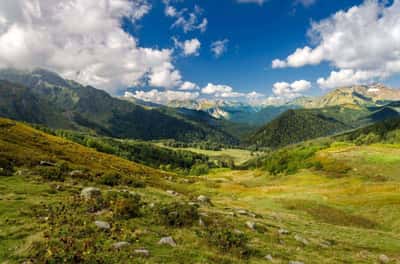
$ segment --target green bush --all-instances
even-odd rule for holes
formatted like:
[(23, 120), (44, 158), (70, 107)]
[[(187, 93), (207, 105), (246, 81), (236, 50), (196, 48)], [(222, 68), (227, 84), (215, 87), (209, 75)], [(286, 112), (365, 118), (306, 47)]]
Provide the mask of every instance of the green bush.
[(141, 212), (140, 212), (142, 204), (141, 203), (141, 196), (137, 194), (132, 194), (130, 193), (124, 198), (117, 199), (114, 203), (113, 207), (113, 211), (116, 217), (120, 218), (124, 218), (127, 219), (137, 217), (141, 215)]
[(241, 256), (249, 256), (249, 250), (247, 244), (249, 240), (247, 236), (243, 233), (239, 231), (235, 231), (234, 228), (224, 224), (215, 224), (210, 226), (209, 226), (203, 234), (208, 243), (216, 247), (221, 251), (225, 253), (226, 252), (237, 254)]
[(46, 166), (41, 166), (36, 169), (37, 172), (43, 179), (51, 181), (63, 181), (65, 180), (65, 176), (63, 172), (60, 168), (56, 166), (52, 167)]
[(12, 162), (6, 159), (0, 158), (0, 176), (9, 176), (13, 175), (14, 171), (14, 167)]
[(115, 186), (120, 184), (122, 179), (121, 175), (115, 172), (107, 172), (100, 176), (99, 180), (98, 178), (98, 183), (110, 186)]
[(209, 171), (209, 166), (206, 164), (197, 164), (193, 166), (190, 171), (190, 175), (193, 175), (198, 176), (207, 174)]
[(157, 214), (156, 219), (157, 217), (158, 222), (167, 226), (181, 227), (186, 226), (190, 226), (199, 220), (199, 215), (197, 206), (181, 202), (173, 202), (168, 204), (160, 204), (156, 209)]

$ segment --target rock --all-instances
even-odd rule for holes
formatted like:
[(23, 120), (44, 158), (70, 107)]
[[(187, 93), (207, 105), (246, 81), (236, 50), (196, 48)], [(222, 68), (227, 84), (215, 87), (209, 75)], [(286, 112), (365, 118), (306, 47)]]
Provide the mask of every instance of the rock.
[(80, 170), (74, 170), (72, 171), (68, 174), (72, 177), (80, 177), (85, 176), (84, 172)]
[(197, 197), (197, 201), (201, 203), (210, 204), (211, 202), (209, 197), (202, 195), (201, 195)]
[(289, 264), (304, 264), (304, 262), (296, 261), (289, 261)]
[(55, 166), (56, 164), (50, 161), (46, 161), (42, 160), (41, 162), (40, 160), (40, 165), (43, 166)]
[(113, 244), (113, 246), (115, 249), (119, 249), (130, 245), (130, 243), (123, 241), (119, 242), (117, 242)]
[(147, 257), (150, 255), (149, 251), (145, 249), (138, 249), (134, 250), (134, 253), (140, 255)]
[(273, 256), (272, 258), (271, 254), (269, 254), (267, 255), (263, 258), (269, 261), (273, 261)]
[(178, 193), (172, 190), (168, 190), (165, 192), (173, 196), (178, 196)]
[(81, 196), (87, 200), (93, 199), (97, 198), (101, 196), (101, 192), (100, 189), (93, 187), (86, 187), (88, 188), (84, 188), (81, 192)]
[(278, 233), (281, 235), (286, 235), (290, 233), (288, 230), (282, 228), (278, 230)]
[(378, 258), (379, 262), (380, 263), (385, 264), (390, 262), (389, 256), (388, 258), (386, 255), (382, 254), (381, 255), (380, 254)]
[(244, 210), (240, 209), (242, 210), (237, 210), (237, 213), (240, 215), (246, 215), (249, 213), (245, 210)]
[(254, 222), (248, 221), (247, 220), (246, 225), (247, 227), (253, 230), (255, 230), (256, 226), (256, 224)]
[(199, 218), (199, 226), (205, 226), (205, 224), (203, 220), (201, 219), (203, 218)]
[(95, 225), (99, 228), (105, 230), (109, 230), (111, 227), (109, 223), (104, 221), (95, 221)]
[(309, 244), (308, 240), (298, 235), (295, 235), (295, 240), (303, 244), (303, 245), (307, 245)]
[(173, 238), (169, 236), (170, 237), (165, 237), (161, 238), (159, 242), (157, 243), (161, 245), (162, 245), (166, 244), (171, 246), (172, 247), (176, 247), (176, 243)]

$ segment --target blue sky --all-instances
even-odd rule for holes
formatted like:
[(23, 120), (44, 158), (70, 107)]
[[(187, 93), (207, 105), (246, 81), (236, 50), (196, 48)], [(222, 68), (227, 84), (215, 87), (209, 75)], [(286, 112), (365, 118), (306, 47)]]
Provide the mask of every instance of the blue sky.
[(169, 0), (18, 0), (14, 1), (0, 1), (0, 67), (31, 68), (41, 67), (54, 71), (66, 78), (102, 89), (114, 95), (123, 95), (160, 103), (167, 103), (172, 100), (217, 99), (246, 101), (250, 103), (274, 103), (287, 101), (303, 95), (319, 95), (337, 87), (382, 82), (393, 87), (400, 87), (400, 0)]
[[(251, 3), (244, 3), (240, 4), (233, 0), (205, 0), (201, 1), (189, 0), (176, 4), (177, 7), (193, 9), (194, 5), (200, 5), (204, 10), (204, 15), (209, 21), (207, 31), (203, 33), (196, 31), (185, 33), (179, 28), (170, 28), (174, 20), (164, 16), (165, 5), (160, 1), (156, 0), (152, 2), (152, 11), (140, 21), (141, 28), (132, 34), (139, 36), (140, 42), (143, 46), (148, 46), (166, 48), (173, 46), (172, 37), (176, 36), (182, 40), (194, 38), (198, 38), (202, 44), (199, 56), (186, 57), (178, 56), (176, 63), (177, 67), (185, 78), (203, 86), (210, 82), (212, 83), (229, 85), (241, 92), (249, 92), (254, 90), (261, 93), (271, 94), (271, 90), (275, 82), (283, 81), (290, 82), (301, 79), (313, 81), (322, 76), (327, 75), (331, 70), (327, 63), (317, 66), (311, 66), (298, 69), (272, 69), (271, 64), (273, 59), (287, 56), (298, 47), (302, 47), (309, 43), (307, 32), (313, 19), (318, 21), (329, 16), (341, 9), (346, 9), (354, 5), (359, 5), (362, 1), (352, 0), (339, 1), (319, 0), (309, 6), (304, 6), (299, 3), (295, 4), (293, 0), (270, 0), (262, 5)], [(227, 52), (219, 58), (215, 58), (209, 48), (212, 42), (220, 39), (229, 39)], [(321, 90), (316, 87), (311, 93), (320, 93)]]

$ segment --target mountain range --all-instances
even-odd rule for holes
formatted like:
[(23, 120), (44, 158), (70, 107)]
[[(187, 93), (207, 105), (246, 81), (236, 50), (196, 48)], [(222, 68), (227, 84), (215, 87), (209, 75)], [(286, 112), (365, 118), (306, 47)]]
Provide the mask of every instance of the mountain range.
[(0, 71), (0, 116), (30, 123), (43, 125), (55, 129), (77, 130), (112, 137), (149, 140), (172, 139), (183, 142), (208, 142), (212, 144), (253, 146), (260, 147), (276, 147), (342, 132), (398, 116), (400, 108), (400, 91), (388, 88), (380, 84), (355, 86), (338, 88), (321, 97), (310, 98), (302, 97), (282, 105), (249, 105), (242, 103), (219, 100), (208, 100), (173, 102), (166, 106), (145, 102), (131, 98), (116, 98), (103, 91), (90, 86), (85, 86), (73, 81), (64, 79), (55, 73), (40, 69), (25, 71), (8, 69)]

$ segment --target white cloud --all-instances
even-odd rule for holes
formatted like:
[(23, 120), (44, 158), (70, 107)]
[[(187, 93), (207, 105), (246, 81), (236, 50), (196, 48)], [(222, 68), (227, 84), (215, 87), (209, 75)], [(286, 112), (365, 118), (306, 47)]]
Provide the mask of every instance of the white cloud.
[(151, 7), (146, 0), (30, 0), (14, 0), (12, 1), (0, 1), (0, 67), (7, 67), (28, 68), (41, 67), (56, 71), (65, 77), (113, 92), (118, 88), (135, 85), (147, 84), (159, 87), (174, 87), (181, 83), (181, 76), (172, 63), (172, 49), (156, 49), (139, 47), (137, 39), (125, 32), (121, 27), (121, 20), (126, 17), (134, 23), (148, 13)]
[(395, 0), (389, 5), (387, 1), (367, 0), (359, 6), (355, 6), (346, 11), (340, 11), (329, 18), (318, 22), (313, 22), (309, 32), (312, 42), (316, 44), (314, 48), (308, 46), (298, 49), (284, 60), (276, 60), (272, 63), (274, 68), (291, 67), (301, 67), (307, 65), (315, 65), (325, 61), (330, 63), (339, 70), (331, 72), (331, 76), (326, 79), (321, 78), (318, 83), (324, 87), (335, 87), (341, 85), (367, 81), (373, 78), (386, 78), (392, 75), (400, 72), (400, 0)]
[(254, 91), (249, 93), (243, 93), (234, 91), (234, 90), (231, 86), (208, 83), (207, 86), (203, 87), (201, 90), (202, 94), (215, 97), (215, 98), (232, 99), (237, 99), (241, 101), (245, 101), (249, 103), (255, 104), (257, 102), (261, 102), (265, 97), (265, 95), (258, 93)]
[(178, 11), (175, 7), (171, 5), (172, 0), (163, 0), (165, 7), (164, 14), (169, 17), (175, 18), (175, 22), (172, 24), (171, 28), (180, 28), (186, 33), (197, 30), (201, 32), (205, 32), (208, 25), (208, 21), (206, 17), (202, 17), (203, 11), (199, 6), (195, 5), (194, 10), (190, 12), (186, 7)]
[(183, 55), (188, 56), (192, 56), (190, 55), (197, 56), (199, 55), (199, 50), (201, 46), (201, 42), (196, 38), (190, 39), (192, 40), (187, 40), (183, 42), (180, 42), (178, 39), (174, 38), (173, 39), (175, 46), (183, 50)]
[(160, 104), (167, 104), (172, 101), (179, 101), (194, 100), (198, 98), (200, 93), (196, 92), (191, 92), (175, 91), (169, 90), (165, 91), (161, 91), (154, 89), (150, 91), (135, 91), (134, 93), (130, 92), (125, 92), (125, 97), (130, 98), (128, 97), (133, 97), (141, 100)]
[(219, 40), (212, 43), (210, 49), (211, 47), (211, 50), (214, 54), (216, 58), (218, 58), (222, 56), (227, 50), (227, 46), (229, 41), (228, 39), (223, 39), (225, 40)]
[(267, 1), (265, 0), (237, 0), (238, 3), (253, 3), (261, 5), (265, 2)]
[(183, 83), (182, 84), (179, 89), (182, 90), (187, 91), (194, 90), (198, 90), (199, 88), (199, 86), (197, 84), (190, 82), (187, 81)]
[(269, 98), (271, 99), (270, 100), (276, 99), (277, 100), (287, 100), (294, 99), (294, 98), (302, 96), (302, 93), (310, 89), (312, 86), (310, 82), (303, 80), (298, 80), (300, 81), (295, 81), (291, 83), (283, 82), (278, 82), (273, 85), (273, 89), (272, 89), (274, 96)]
[(382, 73), (377, 72), (365, 71), (356, 71), (352, 69), (346, 69), (338, 71), (332, 71), (329, 77), (325, 79), (326, 78), (320, 78), (316, 81), (320, 87), (324, 89), (336, 88), (337, 87), (350, 86), (355, 84), (359, 84), (372, 81), (376, 78), (380, 77)]

